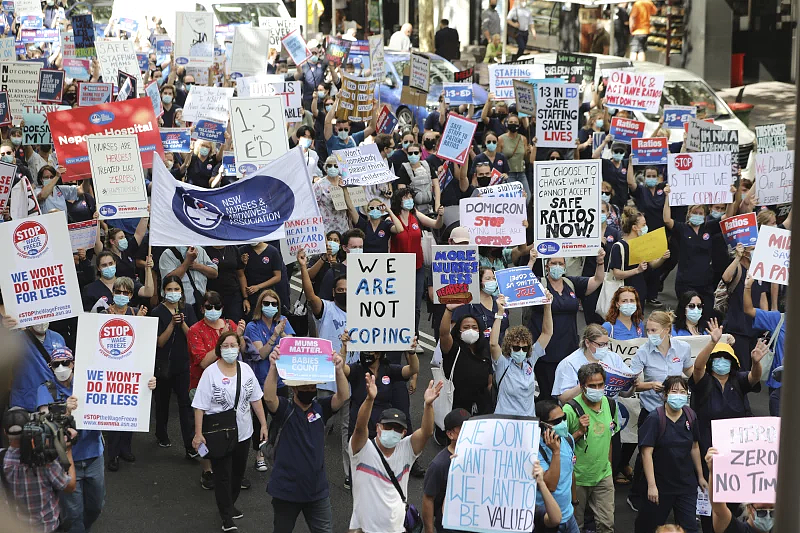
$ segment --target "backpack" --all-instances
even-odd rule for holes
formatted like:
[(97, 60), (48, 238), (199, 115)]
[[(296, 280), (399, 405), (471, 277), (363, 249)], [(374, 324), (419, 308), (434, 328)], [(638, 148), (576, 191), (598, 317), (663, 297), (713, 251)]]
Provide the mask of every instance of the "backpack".
[[(578, 418), (582, 417), (585, 413), (583, 407), (574, 399), (570, 399), (567, 403), (575, 412)], [(616, 417), (617, 409), (617, 405), (615, 400), (611, 398), (607, 397), (606, 398), (608, 401), (612, 419), (612, 423), (616, 423), (614, 421)]]
[[(540, 438), (539, 448), (540, 456), (546, 464), (550, 465), (546, 452), (546, 447)], [(570, 450), (574, 456), (574, 438), (570, 435), (568, 435), (567, 440)]]
[[(667, 421), (665, 406), (661, 406), (656, 409), (659, 419), (659, 425), (658, 440), (665, 434)], [(696, 423), (697, 416), (694, 410), (685, 405), (682, 409), (686, 415), (688, 423), (690, 427)]]
[(741, 272), (741, 268), (739, 268), (731, 282), (726, 284), (724, 280), (720, 280), (714, 292), (714, 302), (713, 306), (714, 310), (726, 315), (728, 308), (728, 304), (730, 296), (736, 288), (741, 279), (742, 274)]

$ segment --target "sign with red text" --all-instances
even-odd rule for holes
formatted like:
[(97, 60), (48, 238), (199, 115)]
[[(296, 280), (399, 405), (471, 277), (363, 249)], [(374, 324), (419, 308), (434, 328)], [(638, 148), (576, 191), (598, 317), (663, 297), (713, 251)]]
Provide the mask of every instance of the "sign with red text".
[(747, 247), (755, 246), (758, 239), (758, 231), (756, 215), (754, 212), (744, 214), (735, 216), (721, 220), (720, 225), (723, 235), (727, 243), (734, 248), (740, 243)]
[(536, 128), (537, 146), (553, 148), (575, 148), (578, 129), (578, 110), (580, 103), (579, 85), (572, 84), (538, 82), (535, 86), (536, 98)]
[(330, 382), (335, 380), (335, 367), (333, 363), (333, 356), (335, 352), (330, 341), (318, 338), (298, 337), (285, 337), (280, 339), (279, 348), (280, 358), (275, 362), (279, 377), (288, 385), (292, 386)]
[(87, 138), (87, 144), (98, 211), (102, 220), (121, 218), (139, 218), (148, 216), (148, 199), (137, 138), (135, 135), (118, 135), (112, 136), (94, 135)]
[(763, 225), (759, 230), (757, 242), (753, 252), (749, 272), (754, 279), (788, 286), (790, 259), (791, 231)]
[(711, 421), (712, 443), (718, 452), (713, 458), (712, 492), (714, 503), (725, 502), (741, 502), (771, 504), (775, 504), (778, 472), (780, 425), (780, 417), (747, 417)]
[(634, 165), (665, 165), (668, 161), (668, 139), (664, 137), (650, 138), (645, 139), (637, 138), (631, 140), (632, 148), (631, 157)]
[(431, 267), (433, 283), (434, 304), (466, 304), (480, 301), (479, 259), (477, 246), (468, 245), (433, 245), (432, 250), (433, 256)]
[(691, 153), (669, 154), (668, 159), (668, 171), (670, 190), (670, 206), (707, 205), (732, 202), (732, 195), (730, 191), (732, 154), (728, 152), (693, 152)]
[(461, 225), (467, 228), (470, 234), (472, 243), (481, 246), (503, 247), (521, 244), (525, 242), (526, 230), (524, 223), (527, 218), (527, 213), (524, 198), (509, 198), (476, 197), (460, 199), (459, 208)]
[(65, 216), (61, 211), (12, 221), (0, 225), (0, 245), (6, 252), (4, 261), (0, 262), (0, 287), (2, 291), (6, 314), (16, 319), (18, 329), (46, 322), (52, 322), (76, 316), (83, 311), (80, 291), (75, 270)]
[(756, 177), (754, 185), (757, 189), (757, 205), (767, 205), (791, 203), (793, 198), (793, 183), (795, 154), (794, 150), (781, 152), (757, 153), (755, 157)]
[(35, 102), (38, 96), (39, 72), (42, 67), (41, 63), (35, 61), (31, 62), (0, 62), (0, 91), (7, 93), (13, 118), (16, 124), (22, 119), (23, 106), (27, 103)]
[(285, 233), (285, 238), (289, 255), (293, 257), (301, 250), (305, 250), (309, 256), (316, 254), (322, 254), (326, 253), (326, 242), (324, 226), (322, 217), (308, 217), (308, 218), (289, 220), (284, 223)]
[(16, 175), (17, 169), (16, 165), (3, 162), (0, 161), (0, 212), (4, 212), (8, 204), (14, 179)]
[(100, 82), (80, 82), (78, 85), (78, 106), (83, 107), (106, 103), (110, 103), (112, 99), (113, 84)]
[(73, 395), (78, 398), (78, 408), (73, 413), (77, 429), (149, 432), (152, 393), (146, 385), (153, 374), (158, 326), (158, 319), (154, 317), (85, 313), (78, 318), (78, 334), (73, 383)]
[(68, 169), (62, 176), (62, 181), (73, 181), (92, 174), (86, 141), (89, 135), (137, 135), (143, 168), (151, 168), (154, 154), (164, 158), (164, 150), (150, 98), (138, 98), (129, 100), (48, 113), (47, 117), (56, 151), (59, 155), (59, 159)]
[(439, 158), (453, 162), (462, 165), (466, 162), (471, 145), (477, 126), (477, 122), (461, 116), (452, 112), (448, 119), (441, 137), (437, 150), (437, 154)]
[(606, 90), (606, 105), (611, 108), (645, 112), (658, 114), (664, 82), (664, 76), (639, 73), (618, 70), (608, 71)]
[(611, 121), (609, 132), (615, 141), (630, 145), (633, 139), (643, 138), (645, 124), (644, 122), (618, 117), (614, 117)]

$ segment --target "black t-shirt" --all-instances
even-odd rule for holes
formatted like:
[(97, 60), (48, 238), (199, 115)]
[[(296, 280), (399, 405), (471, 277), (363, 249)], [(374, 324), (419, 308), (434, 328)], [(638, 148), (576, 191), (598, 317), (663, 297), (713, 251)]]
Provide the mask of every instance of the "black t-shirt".
[(112, 253), (116, 261), (116, 276), (121, 277), (125, 276), (135, 280), (137, 279), (135, 260), (139, 248), (139, 244), (133, 236), (126, 234), (128, 245), (127, 249), (121, 253), (121, 256)]
[(650, 413), (638, 431), (639, 443), (640, 447), (653, 447), (653, 465), (656, 484), (660, 494), (669, 495), (692, 494), (696, 493), (698, 484), (693, 462), (688, 460), (695, 442), (699, 442), (700, 437), (698, 423), (690, 424), (687, 415), (683, 411), (677, 422), (673, 422), (665, 413), (666, 421), (664, 434), (660, 436), (660, 418), (657, 410)]
[[(725, 317), (724, 329), (728, 333), (735, 333), (752, 337), (761, 333), (753, 328), (753, 318), (743, 312), (743, 301), (744, 287), (747, 271), (741, 264), (739, 267), (739, 279), (737, 284), (732, 290), (728, 300), (728, 311)], [(751, 288), (751, 296), (754, 307), (759, 308), (759, 304), (761, 300), (761, 294), (768, 291), (769, 284), (759, 281), (755, 281)], [(731, 282), (736, 279), (735, 275)]]
[(365, 235), (363, 247), (365, 253), (388, 253), (389, 249), (389, 241), (391, 237), (391, 232), (390, 230), (393, 226), (393, 222), (388, 216), (383, 218), (374, 230), (368, 217), (363, 214), (359, 214), (359, 219), (355, 227), (361, 229)]
[(96, 209), (96, 202), (92, 196), (79, 193), (78, 198), (75, 202), (67, 202), (67, 209), (69, 221), (72, 223), (77, 222), (82, 222), (91, 220)]
[(207, 290), (213, 290), (223, 294), (230, 292), (239, 292), (240, 288), (237, 273), (238, 270), (244, 269), (244, 264), (241, 259), (241, 254), (236, 246), (228, 245), (221, 249), (211, 246), (203, 247), (212, 262), (218, 266), (218, 277), (215, 279), (208, 279), (207, 286)]
[(488, 351), (488, 342), (478, 340), (478, 354), (473, 353), (469, 346), (459, 339), (453, 338), (453, 345), (449, 352), (443, 354), (443, 368), (445, 375), (450, 377), (455, 387), (452, 409), (462, 408), (472, 413), (472, 406), (476, 403), (478, 414), (488, 414), (491, 410), (491, 400), (488, 388), (489, 377), (492, 373), (492, 364)]
[(475, 187), (470, 184), (465, 192), (462, 192), (458, 180), (453, 178), (444, 189), (441, 194), (441, 205), (445, 207), (458, 206), (460, 205), (460, 200), (466, 198), (470, 198), (475, 191)]
[[(369, 423), (369, 434), (371, 439), (376, 437), (376, 425), (380, 418), (381, 413), (386, 409), (394, 407), (400, 409), (400, 405), (392, 405), (393, 391), (392, 383), (399, 381), (408, 381), (402, 375), (403, 365), (391, 364), (383, 362), (378, 367), (375, 381), (377, 388), (377, 395), (374, 402)], [(350, 366), (350, 372), (348, 378), (351, 387), (350, 418), (349, 430), (350, 434), (354, 431), (359, 410), (366, 398), (367, 393), (366, 389), (365, 376), (368, 370), (359, 363), (355, 363)]]
[(628, 202), (629, 190), (627, 180), (627, 166), (623, 163), (618, 169), (609, 159), (601, 159), (602, 163), (602, 173), (603, 181), (607, 182), (611, 185), (614, 192), (611, 202), (622, 210)]
[(712, 254), (713, 246), (712, 237), (721, 233), (719, 221), (704, 222), (696, 233), (692, 226), (686, 223), (676, 221), (672, 231), (672, 239), (677, 240), (680, 250), (676, 280), (676, 283), (696, 288), (711, 288), (714, 277), (712, 266)]
[(437, 533), (456, 533), (451, 530), (445, 530), (442, 525), (442, 513), (445, 495), (447, 486), (448, 474), (451, 461), (451, 453), (449, 449), (445, 448), (438, 453), (428, 467), (424, 479), (424, 495), (433, 498), (433, 502), (435, 525)]
[(343, 263), (333, 263), (325, 273), (320, 283), (318, 295), (321, 299), (326, 300), (333, 301), (334, 280), (338, 277), (347, 273), (347, 265)]
[[(248, 260), (244, 268), (248, 287), (249, 286), (260, 284), (268, 280), (274, 276), (276, 270), (280, 272), (280, 266), (282, 262), (282, 258), (279, 251), (273, 246), (269, 245), (258, 255), (252, 246), (246, 245), (239, 248), (239, 255), (248, 254)], [(274, 291), (277, 288), (272, 287)]]
[[(545, 356), (540, 359), (546, 362), (558, 363), (578, 348), (578, 339), (577, 316), (580, 300), (585, 297), (588, 286), (589, 278), (581, 277), (565, 276), (562, 293), (557, 291), (552, 287), (551, 280), (547, 278), (548, 288), (553, 297), (551, 308), (553, 317), (554, 334), (545, 351)], [(537, 306), (533, 309), (529, 326), (533, 339), (537, 339), (541, 333), (543, 318), (543, 306)], [(574, 288), (570, 287), (565, 279), (569, 279)]]
[(502, 174), (508, 174), (510, 170), (506, 156), (499, 152), (495, 152), (494, 162), (483, 152), (479, 152), (473, 160), (472, 166), (470, 170), (470, 174), (475, 174), (476, 165), (481, 162), (488, 162), (491, 166), (492, 169), (496, 170)]
[[(630, 252), (628, 242), (624, 240), (619, 240), (619, 245), (613, 246), (610, 256), (609, 265), (609, 269), (619, 269), (625, 271), (633, 270), (638, 268), (638, 264), (630, 264)], [(629, 277), (624, 280), (625, 286), (631, 287), (635, 288), (641, 301), (647, 298), (647, 284), (644, 273), (639, 273)], [(625, 257), (625, 266), (622, 265), (622, 254), (623, 250)]]
[[(169, 359), (170, 374), (175, 375), (189, 371), (189, 355), (187, 341), (183, 328), (176, 325), (173, 329), (172, 335), (163, 348), (157, 348), (156, 353), (156, 358), (160, 360)], [(158, 335), (161, 335), (167, 328), (172, 320), (173, 314), (163, 303), (156, 306), (148, 315), (158, 318)], [(184, 305), (183, 308), (179, 308), (178, 312), (183, 313), (185, 322), (189, 328), (196, 323), (197, 319), (194, 311), (191, 305)]]
[(731, 520), (728, 526), (723, 533), (762, 533), (755, 529), (746, 522), (742, 522), (731, 516)]
[[(96, 310), (95, 305), (101, 299), (109, 305), (113, 302), (113, 293), (99, 278), (82, 288), (82, 301), (85, 312), (92, 312)], [(137, 296), (142, 286), (143, 285), (134, 279), (134, 298)]]
[(666, 195), (663, 188), (657, 188), (652, 194), (646, 186), (638, 185), (636, 190), (632, 194), (636, 207), (645, 217), (649, 232), (664, 226), (663, 217), (663, 212)]
[[(609, 266), (610, 256), (615, 243), (621, 241), (621, 234), (617, 229), (609, 225), (607, 225), (602, 243), (602, 246), (606, 254), (605, 263), (606, 270)], [(593, 277), (597, 266), (596, 256), (586, 256), (584, 262), (584, 266), (582, 271), (582, 275), (588, 277)]]
[(176, 110), (181, 109), (181, 107), (173, 103), (173, 104), (169, 110), (165, 108), (162, 116), (164, 128), (171, 128), (175, 127), (175, 118)]
[(206, 161), (201, 161), (199, 157), (194, 154), (187, 168), (186, 177), (187, 175), (187, 182), (200, 187), (208, 188), (211, 178), (217, 174), (221, 163), (217, 158), (216, 154), (207, 156)]
[(692, 393), (692, 406), (697, 414), (699, 424), (701, 456), (703, 456), (712, 443), (711, 436), (711, 421), (715, 420), (746, 417), (749, 406), (745, 395), (750, 392), (760, 392), (761, 388), (760, 382), (753, 386), (749, 384), (748, 372), (742, 371), (730, 375), (723, 390), (721, 383), (707, 371), (698, 383), (694, 383), (694, 377), (689, 377), (689, 386)]

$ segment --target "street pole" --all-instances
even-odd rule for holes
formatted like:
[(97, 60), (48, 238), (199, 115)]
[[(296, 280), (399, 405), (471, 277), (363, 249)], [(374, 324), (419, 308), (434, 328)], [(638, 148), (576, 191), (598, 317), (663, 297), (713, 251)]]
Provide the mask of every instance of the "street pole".
[(507, 27), (508, 27), (507, 17), (508, 15), (508, 0), (502, 0), (502, 12), (501, 16), (502, 38), (502, 58), (501, 62), (504, 63), (506, 62), (506, 57), (507, 51), (506, 51), (508, 31)]
[[(785, 322), (784, 369), (780, 398), (782, 406), (777, 491), (775, 508), (777, 512), (774, 533), (797, 533), (800, 529), (800, 511), (798, 507), (800, 492), (800, 456), (796, 448), (800, 433), (800, 410), (796, 409), (800, 402), (800, 358), (800, 302), (792, 300), (791, 286), (787, 286), (787, 305)], [(795, 279), (795, 287), (800, 287), (800, 245), (790, 251), (790, 263), (797, 266), (789, 271), (789, 280)], [(800, 169), (795, 158), (793, 198), (800, 193)], [(800, 101), (800, 75), (796, 83), (795, 115), (800, 115), (798, 108)], [(792, 232), (800, 235), (800, 221), (793, 218), (791, 228)], [(800, 120), (795, 125), (795, 143), (800, 137)], [(796, 49), (795, 60), (800, 62), (800, 55)], [(795, 39), (795, 47), (800, 46), (800, 39)]]
[[(609, 37), (610, 40), (609, 45), (609, 55), (615, 55), (615, 26), (616, 4), (614, 3), (609, 3), (610, 15), (610, 22)], [(601, 16), (602, 18), (602, 11)]]

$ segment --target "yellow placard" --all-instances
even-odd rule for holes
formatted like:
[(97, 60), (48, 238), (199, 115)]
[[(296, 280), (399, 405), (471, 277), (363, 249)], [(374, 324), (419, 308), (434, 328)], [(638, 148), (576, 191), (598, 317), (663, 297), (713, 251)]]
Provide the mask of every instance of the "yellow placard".
[(629, 257), (626, 262), (630, 265), (635, 265), (644, 262), (649, 262), (657, 260), (661, 258), (668, 248), (666, 237), (665, 228), (661, 227), (644, 235), (628, 241), (629, 249)]

